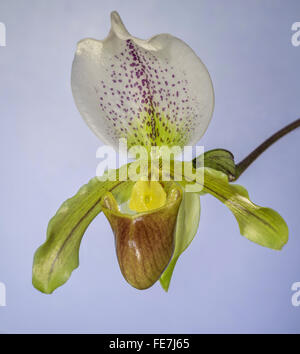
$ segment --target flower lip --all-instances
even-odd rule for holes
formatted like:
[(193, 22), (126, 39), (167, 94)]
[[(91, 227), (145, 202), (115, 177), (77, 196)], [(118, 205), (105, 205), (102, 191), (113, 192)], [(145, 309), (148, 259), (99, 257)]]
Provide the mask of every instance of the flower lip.
[(170, 261), (174, 250), (174, 233), (178, 211), (182, 198), (182, 191), (173, 181), (165, 185), (168, 197), (166, 204), (159, 208), (133, 215), (123, 214), (119, 211), (117, 203), (111, 193), (107, 193), (102, 199), (102, 209), (110, 224), (114, 234), (115, 238), (116, 251), (120, 268), (123, 275), (127, 282), (137, 289), (145, 289), (150, 287), (158, 280)]
[(142, 145), (148, 148), (154, 145), (181, 146), (195, 144), (205, 132), (212, 116), (214, 101), (214, 95), (212, 83), (207, 69), (191, 48), (181, 40), (168, 34), (161, 34), (154, 36), (147, 40), (139, 39), (130, 35), (117, 12), (112, 12), (111, 17), (111, 29), (108, 36), (102, 41), (87, 38), (79, 42), (73, 63), (71, 81), (74, 100), (81, 114), (88, 125), (103, 142), (117, 148), (119, 139), (126, 137), (128, 141), (128, 148), (135, 145)]

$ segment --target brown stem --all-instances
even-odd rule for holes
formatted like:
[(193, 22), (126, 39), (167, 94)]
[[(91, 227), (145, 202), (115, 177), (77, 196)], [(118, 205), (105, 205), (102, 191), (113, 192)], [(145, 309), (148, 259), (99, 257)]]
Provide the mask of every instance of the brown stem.
[(300, 127), (300, 118), (299, 118), (278, 131), (261, 144), (244, 159), (239, 163), (236, 166), (236, 174), (234, 180), (237, 180), (240, 176), (249, 166), (251, 164), (268, 148), (278, 140), (285, 135), (289, 133), (299, 127)]

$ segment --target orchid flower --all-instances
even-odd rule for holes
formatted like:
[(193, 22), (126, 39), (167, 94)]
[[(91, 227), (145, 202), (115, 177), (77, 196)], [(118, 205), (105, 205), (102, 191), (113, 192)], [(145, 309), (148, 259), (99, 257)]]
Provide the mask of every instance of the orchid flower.
[[(158, 180), (142, 179), (135, 181), (120, 179), (121, 173), (130, 169), (130, 163), (115, 171), (115, 180), (94, 178), (80, 189), (77, 194), (63, 203), (49, 223), (46, 242), (35, 252), (33, 268), (33, 285), (42, 292), (51, 293), (68, 280), (73, 270), (78, 267), (80, 243), (87, 227), (102, 210), (110, 223), (115, 239), (117, 257), (122, 274), (128, 283), (138, 289), (147, 289), (159, 280), (164, 290), (168, 290), (174, 268), (178, 259), (191, 242), (197, 232), (200, 218), (200, 195), (210, 194), (218, 199), (228, 207), (238, 222), (240, 233), (252, 242), (279, 251), (288, 240), (288, 227), (280, 215), (271, 209), (258, 206), (252, 203), (245, 188), (232, 184), (263, 151), (282, 136), (300, 125), (298, 120), (271, 137), (240, 163), (236, 165), (233, 156), (229, 151), (221, 149), (211, 150), (188, 162), (173, 161), (168, 178), (160, 172), (162, 166), (158, 166)], [(78, 43), (72, 69), (71, 85), (76, 105), (84, 120), (101, 141), (116, 148), (120, 139), (127, 138), (128, 147), (143, 146), (150, 153), (152, 146), (182, 147), (197, 143), (206, 130), (212, 116), (214, 101), (213, 86), (207, 69), (191, 48), (179, 39), (167, 34), (160, 34), (148, 40), (141, 40), (129, 34), (117, 13), (113, 12), (111, 16), (111, 29), (107, 38), (102, 41), (87, 38)], [(196, 183), (189, 174), (184, 174), (181, 180), (176, 178), (175, 166), (180, 164), (194, 172), (202, 171), (204, 178), (201, 184), (201, 192), (188, 192), (185, 187)]]

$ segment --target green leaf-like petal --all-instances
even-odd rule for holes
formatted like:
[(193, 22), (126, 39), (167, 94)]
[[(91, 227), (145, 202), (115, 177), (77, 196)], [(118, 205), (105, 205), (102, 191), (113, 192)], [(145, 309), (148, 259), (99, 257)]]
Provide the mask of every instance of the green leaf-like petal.
[(180, 256), (186, 249), (189, 246), (197, 232), (199, 224), (200, 218), (200, 196), (194, 193), (189, 193), (183, 192), (183, 199), (181, 203), (177, 217), (176, 223), (175, 236), (175, 246), (173, 255), (171, 260), (161, 277), (160, 280), (161, 285), (165, 291), (168, 291), (172, 275), (177, 261)]
[(224, 173), (227, 175), (229, 180), (232, 181), (236, 176), (236, 167), (233, 154), (230, 151), (222, 149), (216, 149), (205, 152), (202, 156), (196, 157), (193, 161), (193, 168), (206, 167), (211, 168)]
[[(204, 181), (203, 192), (209, 193), (214, 196), (226, 205), (233, 213), (239, 225), (240, 231), (241, 234), (250, 240), (262, 246), (277, 250), (281, 250), (288, 240), (288, 228), (283, 218), (275, 211), (269, 208), (261, 207), (252, 203), (245, 188), (239, 185), (235, 185), (229, 184), (227, 176), (223, 173), (210, 168), (204, 168)], [(184, 187), (188, 183), (194, 183), (190, 177), (185, 175), (185, 180), (181, 183)]]
[(225, 175), (212, 169), (206, 169), (204, 178), (205, 182), (205, 190), (216, 197), (226, 205), (232, 212), (235, 216), (239, 225), (240, 233), (250, 240), (262, 246), (277, 250), (281, 250), (288, 240), (288, 228), (283, 218), (275, 211), (269, 208), (261, 207), (251, 202), (249, 195), (246, 189), (239, 185), (231, 185), (229, 184)]
[(118, 194), (124, 189), (126, 189), (126, 184), (131, 182), (107, 181), (102, 182), (96, 177), (89, 181), (89, 183), (80, 188), (77, 194), (63, 203), (55, 215), (50, 221), (48, 225), (46, 242), (36, 250), (33, 265), (33, 285), (40, 291), (48, 294), (53, 292), (56, 288), (64, 284), (69, 278), (73, 270), (77, 268), (79, 264), (79, 248), (83, 235), (91, 221), (100, 213), (101, 209), (100, 201), (106, 191), (111, 191)]

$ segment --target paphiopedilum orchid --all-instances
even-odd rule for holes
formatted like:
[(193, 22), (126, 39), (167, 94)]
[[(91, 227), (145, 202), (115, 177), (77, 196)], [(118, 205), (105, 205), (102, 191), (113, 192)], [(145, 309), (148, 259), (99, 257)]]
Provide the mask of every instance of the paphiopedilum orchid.
[[(51, 293), (68, 280), (72, 272), (79, 265), (79, 249), (82, 237), (91, 221), (102, 211), (108, 219), (114, 234), (118, 261), (124, 278), (135, 288), (146, 289), (159, 280), (164, 289), (168, 290), (174, 267), (179, 257), (189, 245), (197, 232), (200, 216), (200, 194), (209, 193), (225, 204), (233, 213), (239, 225), (240, 233), (251, 241), (276, 250), (281, 249), (288, 240), (288, 228), (281, 216), (271, 209), (257, 206), (250, 201), (248, 193), (242, 186), (232, 184), (258, 155), (279, 138), (300, 125), (299, 119), (271, 137), (240, 163), (235, 165), (233, 155), (224, 149), (211, 150), (189, 162), (173, 161), (167, 177), (158, 165), (158, 179), (152, 181), (149, 173), (138, 181), (125, 180), (119, 176), (130, 168), (130, 164), (115, 170), (115, 180), (94, 178), (80, 189), (76, 195), (64, 202), (48, 225), (46, 242), (36, 251), (33, 268), (33, 285), (43, 293)], [(212, 115), (214, 103), (213, 87), (207, 69), (191, 48), (182, 41), (168, 34), (157, 35), (148, 40), (143, 40), (130, 36), (117, 13), (113, 12), (111, 16), (111, 30), (106, 40), (85, 39), (79, 42), (73, 63), (71, 84), (76, 105), (87, 124), (103, 142), (117, 148), (120, 139), (126, 138), (128, 147), (143, 146), (148, 152), (151, 160), (151, 148), (165, 146), (170, 147), (196, 144), (206, 130)], [(204, 178), (200, 182), (194, 180), (188, 172), (176, 179), (175, 165), (183, 165), (185, 172), (190, 168), (193, 173), (202, 172)], [(202, 185), (196, 192), (188, 191), (187, 186)]]

